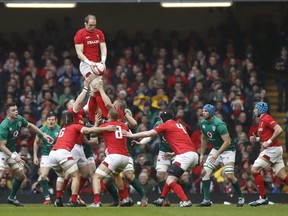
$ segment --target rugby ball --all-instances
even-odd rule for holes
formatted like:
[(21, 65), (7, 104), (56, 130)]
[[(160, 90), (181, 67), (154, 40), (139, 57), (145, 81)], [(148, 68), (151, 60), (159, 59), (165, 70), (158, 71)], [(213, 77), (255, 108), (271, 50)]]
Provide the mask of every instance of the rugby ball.
[(105, 71), (105, 65), (99, 62), (97, 63), (96, 63), (94, 67), (94, 71), (99, 75), (103, 75)]

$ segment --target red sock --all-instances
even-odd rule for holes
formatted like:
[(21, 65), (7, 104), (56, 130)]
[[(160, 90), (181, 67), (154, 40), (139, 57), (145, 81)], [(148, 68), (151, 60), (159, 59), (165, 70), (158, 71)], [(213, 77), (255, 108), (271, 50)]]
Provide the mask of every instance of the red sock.
[(75, 203), (77, 202), (77, 199), (78, 195), (76, 194), (72, 194), (71, 197), (71, 201)]
[(108, 116), (108, 111), (105, 105), (99, 92), (96, 92), (95, 95), (97, 103), (97, 104), (102, 112), (102, 116), (107, 118)]
[(95, 113), (97, 109), (97, 105), (96, 98), (94, 96), (90, 96), (88, 104), (89, 114), (89, 120), (93, 125), (95, 122)]
[(102, 180), (100, 183), (101, 187), (101, 191), (107, 191), (107, 189), (105, 184)]
[(259, 173), (255, 173), (257, 174), (253, 174), (257, 188), (258, 188), (260, 196), (262, 197), (260, 198), (265, 198), (265, 191), (263, 178), (261, 174)]
[(64, 192), (66, 190), (68, 182), (70, 181), (66, 179), (64, 179), (62, 191)]
[(288, 184), (288, 177), (287, 175), (283, 181), (287, 186)]
[(56, 193), (56, 198), (62, 198), (63, 196), (63, 191), (61, 190), (57, 190)]
[(120, 201), (121, 200), (122, 200), (127, 197), (128, 197), (128, 190), (125, 182), (123, 182), (124, 188), (123, 190), (119, 190)]
[(161, 197), (165, 198), (169, 192), (170, 190), (170, 188), (167, 183), (165, 183), (160, 197)]
[(94, 194), (94, 203), (96, 204), (100, 202), (100, 194)]
[(87, 180), (86, 178), (80, 177), (79, 189), (78, 193), (79, 193), (81, 189), (82, 189), (85, 184)]
[(178, 195), (182, 202), (183, 201), (187, 201), (188, 199), (185, 193), (180, 185), (176, 182), (172, 182), (169, 186), (174, 192), (175, 193)]

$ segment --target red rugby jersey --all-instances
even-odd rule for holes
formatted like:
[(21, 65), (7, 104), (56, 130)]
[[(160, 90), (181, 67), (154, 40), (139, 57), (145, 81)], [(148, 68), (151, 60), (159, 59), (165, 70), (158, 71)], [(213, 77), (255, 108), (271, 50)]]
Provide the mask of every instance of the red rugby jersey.
[(78, 30), (75, 36), (74, 37), (74, 44), (83, 44), (83, 53), (88, 59), (89, 60), (95, 62), (100, 62), (101, 60), (101, 56), (100, 43), (105, 43), (105, 39), (104, 35), (102, 31), (98, 29), (96, 29), (92, 32), (87, 31), (85, 28), (81, 28), (83, 29)]
[(180, 123), (173, 120), (169, 120), (159, 125), (155, 128), (154, 129), (158, 134), (162, 133), (165, 139), (172, 149), (177, 155), (180, 154), (190, 151), (196, 152), (196, 150), (195, 146), (190, 138), (188, 133), (187, 132), (185, 127)]

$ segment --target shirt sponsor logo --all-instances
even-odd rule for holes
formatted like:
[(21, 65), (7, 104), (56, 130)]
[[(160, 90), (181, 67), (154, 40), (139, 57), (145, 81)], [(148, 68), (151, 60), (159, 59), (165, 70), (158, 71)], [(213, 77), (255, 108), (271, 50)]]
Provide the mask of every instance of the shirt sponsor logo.
[(18, 137), (19, 132), (18, 131), (14, 131), (13, 136), (14, 137)]
[(89, 45), (94, 44), (99, 44), (101, 42), (98, 40), (90, 40), (92, 41), (87, 41), (88, 46)]
[(211, 132), (207, 132), (207, 136), (211, 139), (213, 136)]

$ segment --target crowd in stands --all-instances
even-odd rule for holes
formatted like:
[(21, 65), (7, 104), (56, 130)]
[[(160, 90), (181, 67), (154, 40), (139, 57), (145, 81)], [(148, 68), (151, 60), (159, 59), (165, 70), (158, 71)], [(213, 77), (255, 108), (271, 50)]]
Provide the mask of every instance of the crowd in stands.
[[(258, 193), (249, 167), (257, 157), (260, 150), (259, 145), (252, 145), (249, 141), (249, 136), (257, 130), (258, 117), (253, 117), (253, 107), (255, 102), (262, 101), (269, 103), (265, 88), (265, 71), (261, 66), (264, 60), (261, 44), (276, 41), (273, 34), (267, 34), (269, 27), (258, 27), (254, 29), (241, 30), (232, 15), (216, 29), (210, 28), (204, 36), (200, 36), (192, 29), (186, 38), (181, 38), (178, 31), (171, 31), (169, 36), (164, 36), (162, 31), (158, 29), (154, 30), (151, 38), (147, 37), (140, 31), (136, 32), (134, 37), (129, 38), (124, 30), (119, 30), (116, 35), (112, 37), (107, 34), (106, 41), (108, 49), (107, 67), (108, 73), (104, 79), (104, 86), (108, 96), (113, 100), (117, 98), (125, 100), (138, 124), (137, 132), (152, 129), (160, 111), (170, 108), (174, 111), (176, 120), (185, 125), (195, 145), (200, 149), (200, 132), (198, 125), (201, 118), (203, 104), (208, 103), (214, 104), (216, 108), (216, 115), (225, 121), (237, 150), (235, 173), (240, 182), (243, 193)], [(8, 39), (0, 38), (0, 84), (2, 88), (0, 92), (1, 110), (5, 104), (15, 101), (22, 116), (39, 127), (45, 123), (46, 114), (52, 109), (60, 117), (65, 110), (63, 106), (64, 101), (69, 98), (76, 98), (82, 87), (83, 79), (78, 69), (79, 61), (75, 53), (73, 39), (75, 32), (71, 19), (65, 16), (62, 28), (51, 19), (47, 21), (45, 27), (41, 33), (29, 29), (27, 38), (23, 38), (17, 33), (13, 33)], [(139, 147), (134, 147), (135, 173), (147, 193), (158, 193), (155, 166), (159, 140), (155, 139), (150, 144)], [(18, 146), (18, 153), (26, 159), (28, 179), (23, 182), (19, 193), (26, 194), (39, 192), (41, 188), (37, 183), (38, 177), (37, 168), (33, 163), (33, 148), (34, 134), (24, 128), (20, 135)], [(182, 178), (182, 185), (187, 193), (201, 193), (200, 165)], [(223, 174), (223, 167), (214, 173), (211, 191), (227, 194), (233, 193), (232, 186)], [(282, 185), (280, 181), (275, 178), (270, 168), (263, 173), (267, 191), (280, 194)], [(105, 156), (105, 144), (101, 140), (99, 145), (93, 148), (96, 164), (100, 163)], [(11, 174), (8, 169), (4, 178), (0, 179), (0, 191), (1, 195), (11, 187)], [(52, 188), (55, 176), (52, 172), (49, 176)], [(265, 41), (258, 40), (267, 32)], [(0, 122), (6, 114), (1, 111)]]

